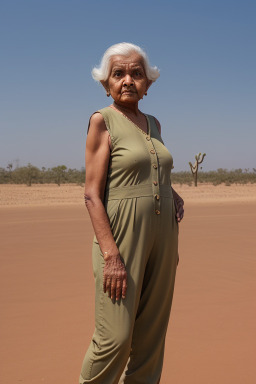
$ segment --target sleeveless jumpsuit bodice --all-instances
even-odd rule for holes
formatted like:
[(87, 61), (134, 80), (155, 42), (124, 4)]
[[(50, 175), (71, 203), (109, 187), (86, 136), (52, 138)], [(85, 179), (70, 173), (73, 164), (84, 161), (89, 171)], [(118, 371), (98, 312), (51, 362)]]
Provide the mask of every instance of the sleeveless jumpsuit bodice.
[(147, 119), (148, 127), (147, 134), (124, 115), (110, 107), (99, 110), (103, 117), (112, 142), (112, 148), (107, 178), (105, 200), (106, 202), (115, 199), (142, 197), (150, 196), (154, 198), (151, 210), (154, 210), (155, 214), (161, 215), (161, 198), (167, 197), (172, 198), (171, 185), (171, 171), (173, 167), (173, 160), (171, 154), (164, 145), (153, 117), (149, 115), (145, 115)]

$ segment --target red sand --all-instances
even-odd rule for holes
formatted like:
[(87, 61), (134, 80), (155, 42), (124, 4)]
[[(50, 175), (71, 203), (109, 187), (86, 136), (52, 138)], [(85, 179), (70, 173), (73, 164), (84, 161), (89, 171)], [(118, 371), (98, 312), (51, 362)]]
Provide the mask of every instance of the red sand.
[[(91, 262), (91, 244), (93, 234), (89, 218), (84, 207), (74, 205), (54, 207), (4, 207), (0, 208), (1, 252), (0, 292), (1, 300), (1, 358), (0, 383), (5, 384), (13, 381), (18, 383), (77, 384), (82, 360), (93, 331), (94, 309), (94, 286)], [(187, 203), (185, 219), (180, 227), (180, 263), (178, 269), (172, 314), (166, 341), (165, 361), (161, 384), (251, 384), (255, 382), (256, 370), (255, 360), (256, 352), (256, 278), (256, 242), (255, 238), (256, 204), (231, 203), (227, 204), (217, 202), (198, 205)]]

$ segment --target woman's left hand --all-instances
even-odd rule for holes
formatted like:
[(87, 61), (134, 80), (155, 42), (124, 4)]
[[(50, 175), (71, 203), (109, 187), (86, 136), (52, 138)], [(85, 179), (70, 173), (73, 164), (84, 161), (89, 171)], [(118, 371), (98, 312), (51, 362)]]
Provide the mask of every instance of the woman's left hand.
[(184, 216), (184, 202), (182, 198), (178, 195), (176, 191), (172, 188), (173, 192), (174, 201), (176, 210), (176, 216), (178, 223), (179, 221), (180, 223)]
[(175, 200), (176, 212), (177, 221), (180, 223), (184, 216), (184, 203), (183, 199), (180, 198)]

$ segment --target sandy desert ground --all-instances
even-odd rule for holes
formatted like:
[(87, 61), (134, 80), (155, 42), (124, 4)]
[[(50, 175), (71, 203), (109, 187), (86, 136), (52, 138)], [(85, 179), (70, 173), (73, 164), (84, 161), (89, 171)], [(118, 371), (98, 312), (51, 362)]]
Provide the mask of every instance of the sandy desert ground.
[[(60, 187), (54, 184), (49, 184), (37, 185), (35, 184), (30, 187), (22, 185), (0, 185), (0, 207), (14, 207), (21, 206), (25, 207), (30, 206), (62, 206), (79, 205), (83, 204), (83, 186), (65, 184), (60, 186)], [(245, 203), (256, 202), (256, 184), (245, 184), (247, 185), (234, 184), (230, 186), (220, 185), (214, 186), (211, 184), (202, 184), (197, 187), (177, 184), (179, 185), (172, 185), (183, 197), (186, 202), (190, 204), (196, 203), (230, 203), (239, 202), (243, 204)]]
[[(0, 301), (1, 305), (0, 350), (0, 384), (16, 383), (77, 384), (83, 357), (93, 331), (94, 297), (94, 286), (91, 262), (91, 247), (93, 232), (83, 201), (83, 188), (79, 186), (12, 186), (0, 185), (0, 226), (1, 240)], [(197, 188), (177, 185), (176, 190), (185, 198), (186, 215), (180, 226), (180, 255), (172, 313), (166, 340), (166, 352), (161, 384), (254, 384), (256, 375), (255, 357), (256, 353), (256, 276), (256, 185), (234, 186), (221, 186), (201, 185)]]

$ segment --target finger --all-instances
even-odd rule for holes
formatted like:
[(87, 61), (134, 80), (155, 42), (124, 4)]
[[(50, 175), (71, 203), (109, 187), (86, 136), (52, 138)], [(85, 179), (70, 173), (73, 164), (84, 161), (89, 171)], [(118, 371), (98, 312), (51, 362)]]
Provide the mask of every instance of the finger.
[(121, 290), (122, 286), (121, 281), (120, 279), (117, 279), (116, 286), (116, 299), (117, 301), (120, 300), (121, 296)]
[(117, 279), (116, 296), (116, 300), (120, 300), (121, 296), (122, 286), (123, 272), (122, 267), (123, 269), (123, 265), (122, 265), (120, 270), (117, 271)]
[(126, 297), (127, 285), (127, 280), (126, 276), (123, 280), (122, 285), (122, 298), (124, 299)]
[(114, 277), (112, 277), (111, 284), (111, 298), (112, 300), (115, 296), (116, 286), (116, 278)]
[(184, 211), (183, 207), (180, 207), (178, 212), (177, 213), (177, 218), (179, 218), (179, 222), (183, 219), (184, 215)]
[(180, 222), (181, 218), (180, 219), (180, 214), (178, 211), (176, 214), (177, 221)]
[(103, 278), (103, 290), (105, 294), (106, 292), (106, 277), (104, 273)]

